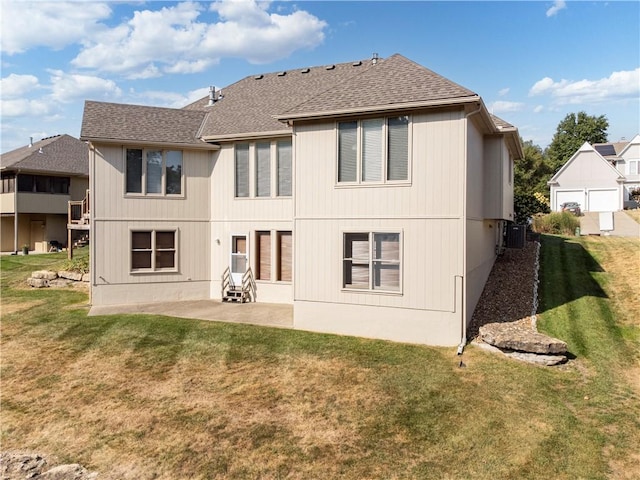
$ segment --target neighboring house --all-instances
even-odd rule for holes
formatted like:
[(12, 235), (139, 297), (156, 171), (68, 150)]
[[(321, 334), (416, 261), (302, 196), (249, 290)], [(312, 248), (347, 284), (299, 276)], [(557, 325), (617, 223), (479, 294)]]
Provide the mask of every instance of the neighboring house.
[(51, 249), (51, 242), (55, 245), (66, 246), (68, 237), (67, 230), (69, 201), (81, 201), (85, 198), (89, 183), (88, 147), (86, 143), (68, 135), (59, 135), (46, 138), (42, 140), (0, 155), (0, 165), (1, 183), (0, 191), (1, 225), (1, 250), (17, 252), (27, 245), (30, 250), (47, 252)]
[(369, 60), (250, 76), (181, 110), (86, 101), (81, 138), (90, 142), (92, 234), (92, 303), (100, 305), (195, 299), (220, 299), (229, 293), (228, 281), (242, 282), (242, 277), (254, 277), (256, 301), (293, 304), (294, 328), (437, 345), (455, 345), (464, 340), (467, 325), (502, 244), (504, 225), (513, 219), (513, 160), (523, 157), (517, 128), (489, 114), (479, 95), (399, 55)]
[(630, 142), (621, 142), (591, 145), (586, 142), (549, 181), (551, 205), (552, 210), (560, 212), (563, 202), (578, 202), (581, 206), (582, 211), (589, 212), (616, 211), (636, 204), (631, 201), (631, 191), (640, 187), (640, 176), (638, 168), (640, 161), (640, 135), (636, 135)]

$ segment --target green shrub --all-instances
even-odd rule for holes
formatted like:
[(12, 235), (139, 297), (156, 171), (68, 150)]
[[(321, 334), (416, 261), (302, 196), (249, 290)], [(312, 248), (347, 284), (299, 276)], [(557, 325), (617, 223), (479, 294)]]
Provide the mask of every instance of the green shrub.
[(569, 212), (553, 212), (545, 215), (535, 215), (533, 218), (532, 228), (534, 232), (540, 233), (564, 235), (569, 236), (575, 235), (576, 228), (580, 226), (579, 218)]
[(66, 261), (61, 265), (60, 270), (76, 272), (83, 273), (89, 273), (89, 256), (83, 256), (81, 257), (75, 258), (71, 260)]

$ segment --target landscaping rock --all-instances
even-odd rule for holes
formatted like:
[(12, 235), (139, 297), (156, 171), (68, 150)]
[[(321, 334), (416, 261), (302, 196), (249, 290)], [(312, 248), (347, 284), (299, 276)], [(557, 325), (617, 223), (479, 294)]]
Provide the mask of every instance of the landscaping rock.
[(63, 288), (67, 287), (71, 284), (74, 283), (72, 282), (74, 281), (63, 278), (57, 278), (57, 279), (49, 281), (49, 287)]
[(82, 273), (70, 271), (59, 271), (58, 273), (58, 277), (59, 277), (75, 281), (82, 281), (83, 275)]
[(36, 271), (32, 272), (31, 276), (32, 278), (41, 279), (52, 280), (58, 277), (58, 276), (57, 272), (45, 270), (41, 271)]
[(567, 353), (567, 344), (562, 341), (537, 332), (530, 328), (525, 327), (521, 322), (509, 322), (507, 323), (491, 323), (480, 327), (480, 339), (485, 342), (501, 349), (512, 350), (523, 352), (548, 355), (562, 355)]
[(527, 362), (545, 366), (552, 366), (561, 364), (567, 362), (567, 357), (564, 355), (548, 355), (532, 353), (521, 352), (511, 351), (513, 352), (505, 351), (504, 354), (510, 357)]
[(84, 282), (90, 282), (90, 274), (88, 273), (83, 273), (81, 281)]
[(2, 452), (0, 455), (0, 475), (1, 480), (23, 480), (27, 479), (48, 480), (96, 480), (99, 474), (95, 472), (90, 472), (78, 464), (73, 464), (61, 465), (48, 468), (48, 461), (43, 455), (18, 452)]
[(49, 287), (49, 280), (42, 278), (35, 278), (31, 277), (27, 279), (27, 284), (35, 288), (42, 288)]

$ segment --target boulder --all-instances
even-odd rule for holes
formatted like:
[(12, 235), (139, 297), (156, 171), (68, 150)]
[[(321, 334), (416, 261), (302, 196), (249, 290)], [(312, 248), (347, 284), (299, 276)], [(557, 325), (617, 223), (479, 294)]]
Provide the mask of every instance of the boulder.
[(509, 352), (503, 352), (506, 356), (527, 362), (545, 366), (553, 366), (565, 363), (567, 361), (567, 357), (564, 355), (550, 355), (513, 351)]
[(27, 279), (27, 284), (35, 288), (42, 288), (49, 287), (49, 280), (42, 278), (35, 278), (31, 277)]
[(480, 327), (480, 338), (485, 342), (504, 350), (511, 350), (536, 354), (553, 355), (562, 355), (567, 353), (567, 344), (562, 341), (537, 332), (532, 329), (525, 326), (521, 323), (513, 322), (507, 323), (491, 323)]
[(97, 473), (88, 472), (85, 468), (78, 464), (68, 464), (64, 465), (61, 465), (54, 467), (43, 473), (38, 478), (44, 480), (92, 480), (97, 478)]
[(61, 288), (68, 287), (74, 281), (62, 278), (56, 278), (58, 279), (50, 280), (49, 283), (49, 287), (54, 287)]
[(31, 276), (32, 278), (41, 279), (52, 280), (58, 277), (58, 276), (57, 272), (45, 270), (41, 270), (43, 271), (36, 271), (32, 272)]
[(70, 271), (59, 271), (58, 273), (58, 277), (59, 277), (75, 281), (82, 281), (83, 275), (82, 273)]
[(90, 282), (90, 274), (88, 273), (83, 273), (81, 281), (84, 282)]

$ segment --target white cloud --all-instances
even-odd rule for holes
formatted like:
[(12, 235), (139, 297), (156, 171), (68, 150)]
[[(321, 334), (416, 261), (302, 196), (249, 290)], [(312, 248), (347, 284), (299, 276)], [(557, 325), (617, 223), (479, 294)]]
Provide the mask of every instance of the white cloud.
[(540, 105), (538, 105), (533, 109), (534, 113), (540, 113), (544, 110), (544, 106)]
[(130, 92), (130, 97), (134, 99), (137, 102), (160, 107), (177, 108), (181, 108), (208, 95), (209, 91), (209, 87), (204, 87), (188, 92), (185, 94), (175, 92), (159, 91), (146, 91), (138, 93), (134, 92)]
[(2, 98), (1, 105), (2, 116), (6, 118), (13, 118), (27, 116), (39, 117), (50, 114), (53, 110), (56, 107), (43, 99), (32, 100), (24, 98), (16, 99), (6, 99)]
[(216, 64), (224, 57), (240, 57), (254, 63), (264, 63), (285, 57), (302, 48), (312, 48), (323, 42), (326, 23), (305, 11), (298, 10), (286, 15), (268, 13), (269, 3), (252, 0), (228, 0), (211, 4), (211, 10), (217, 13), (219, 20), (216, 24), (197, 21), (203, 11), (199, 3), (184, 2), (155, 11), (146, 10), (136, 11), (131, 19), (111, 29), (101, 31), (86, 43), (85, 47), (72, 61), (73, 66), (123, 74), (130, 78), (148, 78), (168, 73), (195, 73), (203, 71)]
[(555, 0), (553, 6), (549, 8), (546, 12), (546, 17), (550, 17), (555, 15), (560, 11), (567, 8), (566, 3), (564, 0)]
[(9, 76), (5, 77), (0, 80), (0, 93), (3, 99), (7, 99), (17, 97), (19, 97), (31, 92), (39, 87), (39, 83), (38, 78), (32, 75), (24, 75), (10, 74)]
[(98, 22), (111, 16), (111, 10), (106, 3), (98, 2), (43, 2), (3, 1), (1, 20), (2, 38), (1, 47), (2, 51), (11, 55), (24, 52), (31, 48), (42, 46), (59, 49), (71, 44), (80, 42), (88, 38), (106, 27)]
[(494, 113), (514, 112), (522, 110), (526, 104), (520, 102), (502, 101), (496, 101), (491, 104), (490, 110)]
[(120, 96), (122, 92), (114, 81), (94, 76), (87, 75), (71, 74), (66, 73), (59, 70), (49, 70), (51, 77), (51, 99), (56, 102), (64, 103), (90, 98), (111, 99)]
[(506, 96), (509, 93), (510, 89), (510, 88), (506, 87), (508, 88), (504, 88), (498, 91), (498, 95), (502, 97), (502, 96)]
[(572, 81), (564, 79), (556, 82), (551, 77), (545, 77), (534, 84), (529, 91), (529, 96), (550, 95), (557, 104), (599, 103), (613, 100), (626, 99), (637, 99), (640, 95), (640, 67), (634, 70), (613, 72), (609, 77), (596, 80), (588, 80)]

